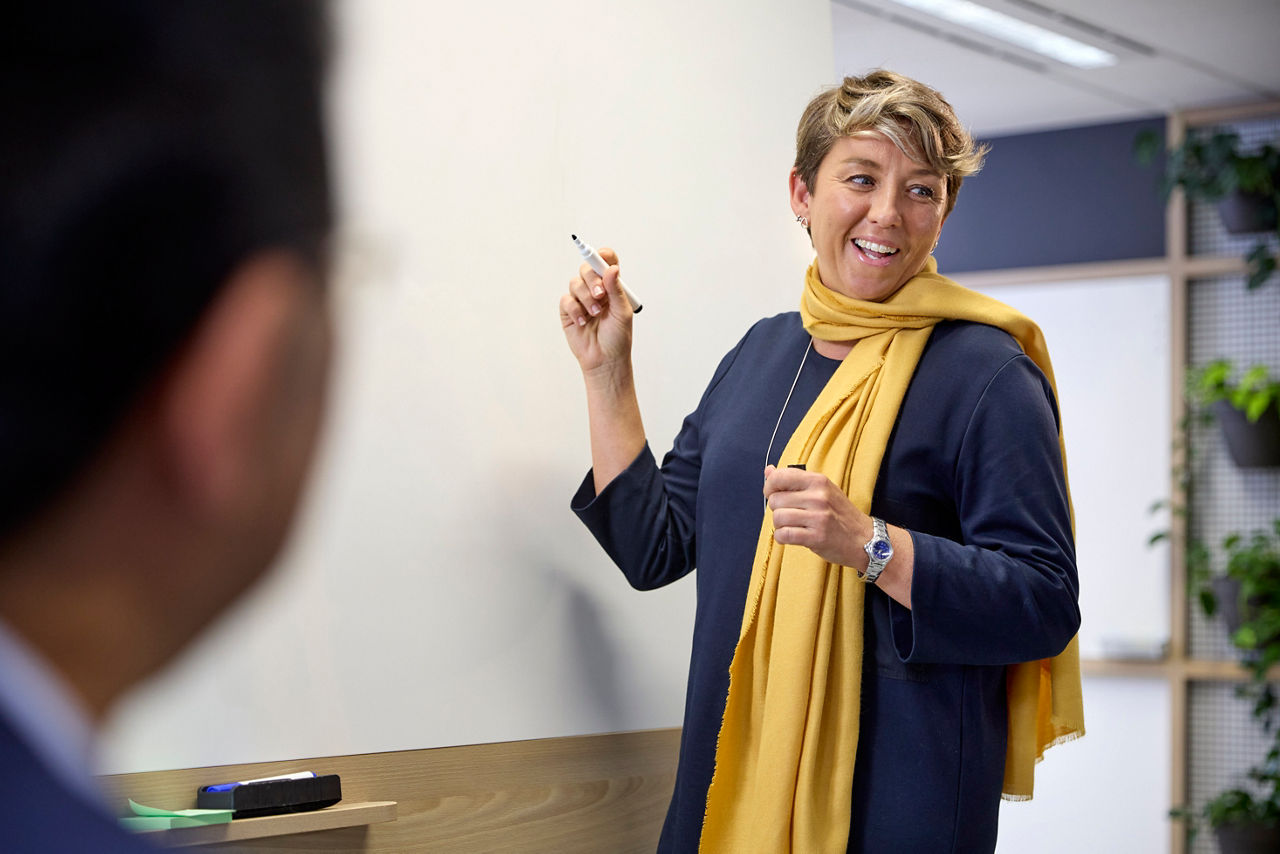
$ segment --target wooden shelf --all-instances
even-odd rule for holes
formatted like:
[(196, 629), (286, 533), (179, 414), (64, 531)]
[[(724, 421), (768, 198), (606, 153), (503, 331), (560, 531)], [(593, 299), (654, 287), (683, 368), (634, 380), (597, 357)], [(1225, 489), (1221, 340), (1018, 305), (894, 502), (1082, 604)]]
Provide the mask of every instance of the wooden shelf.
[(1166, 659), (1156, 660), (1087, 658), (1081, 660), (1081, 671), (1083, 676), (1090, 677), (1163, 678), (1169, 675), (1172, 664)]
[[(322, 757), (300, 757), (294, 759), (110, 775), (101, 778), (111, 812), (126, 815), (129, 800), (176, 809), (194, 806), (196, 789), (212, 780), (247, 780), (308, 770), (341, 776), (345, 801), (322, 812), (330, 813), (343, 806), (364, 806), (372, 813), (359, 820), (376, 824), (321, 831), (327, 824), (283, 828), (285, 817), (237, 820), (232, 826), (254, 822), (275, 832), (303, 834), (232, 841), (197, 839), (179, 830), (142, 834), (148, 841), (169, 845), (208, 844), (192, 851), (256, 854), (323, 851), (329, 854), (404, 854), (408, 852), (448, 852), (454, 854), (519, 851), (570, 854), (654, 851), (672, 796), (681, 735), (679, 728)], [(379, 802), (395, 801), (379, 816)], [(320, 818), (317, 812), (305, 818), (309, 823)]]
[[(1245, 664), (1237, 660), (1169, 659), (1151, 661), (1128, 659), (1106, 659), (1093, 658), (1081, 660), (1082, 675), (1088, 677), (1171, 678), (1193, 681), (1241, 682), (1250, 680), (1251, 675)], [(1269, 679), (1280, 682), (1280, 665), (1269, 671)]]
[[(1231, 660), (1205, 660), (1187, 659), (1181, 666), (1186, 679), (1194, 681), (1211, 681), (1240, 682), (1249, 681), (1252, 677), (1247, 665), (1239, 661)], [(1268, 681), (1280, 680), (1280, 666), (1271, 668), (1268, 672)]]
[(236, 819), (229, 823), (149, 832), (139, 835), (166, 848), (192, 847), (367, 825), (396, 820), (396, 802), (392, 801), (358, 803), (340, 804), (320, 810), (254, 818)]

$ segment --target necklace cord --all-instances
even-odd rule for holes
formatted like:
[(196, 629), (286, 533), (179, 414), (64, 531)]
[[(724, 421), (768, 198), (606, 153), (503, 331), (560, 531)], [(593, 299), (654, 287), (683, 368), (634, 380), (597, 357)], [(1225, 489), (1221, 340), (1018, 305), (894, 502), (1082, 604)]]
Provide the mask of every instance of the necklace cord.
[(768, 465), (775, 439), (788, 406), (810, 352), (813, 348), (813, 340), (811, 337), (803, 356), (776, 422), (766, 451), (764, 466)]

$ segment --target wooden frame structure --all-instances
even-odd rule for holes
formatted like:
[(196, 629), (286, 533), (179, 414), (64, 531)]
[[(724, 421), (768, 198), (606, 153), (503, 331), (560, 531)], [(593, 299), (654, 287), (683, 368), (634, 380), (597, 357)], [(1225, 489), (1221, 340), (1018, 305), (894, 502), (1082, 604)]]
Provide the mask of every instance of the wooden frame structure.
[[(1181, 192), (1174, 192), (1166, 209), (1166, 255), (1161, 258), (1009, 270), (955, 277), (973, 287), (1157, 274), (1168, 275), (1171, 291), (1170, 381), (1172, 406), (1169, 416), (1176, 430), (1184, 415), (1183, 393), (1188, 355), (1188, 286), (1193, 279), (1246, 274), (1246, 262), (1238, 256), (1192, 256), (1189, 250), (1187, 203)], [(1170, 805), (1185, 804), (1188, 796), (1189, 686), (1192, 682), (1240, 682), (1248, 679), (1248, 672), (1235, 661), (1193, 659), (1189, 645), (1186, 561), (1187, 533), (1185, 516), (1173, 514), (1171, 525), (1169, 612), (1171, 628), (1167, 658), (1157, 662), (1093, 659), (1082, 662), (1083, 674), (1090, 677), (1165, 678), (1169, 687), (1171, 722)], [(1168, 116), (1166, 136), (1170, 146), (1179, 143), (1190, 128), (1280, 115), (1280, 100), (1179, 112)], [(1171, 854), (1185, 854), (1187, 847), (1183, 821), (1171, 819), (1174, 823), (1171, 839)], [(1170, 493), (1178, 503), (1185, 503), (1181, 483), (1174, 477)], [(1174, 446), (1173, 471), (1182, 469), (1185, 449)]]

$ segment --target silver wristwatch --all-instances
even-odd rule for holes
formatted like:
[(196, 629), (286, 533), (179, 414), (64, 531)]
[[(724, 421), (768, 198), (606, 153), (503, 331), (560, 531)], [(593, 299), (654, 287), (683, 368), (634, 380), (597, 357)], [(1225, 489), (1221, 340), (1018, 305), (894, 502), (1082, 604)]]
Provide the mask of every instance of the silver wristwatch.
[(875, 583), (887, 563), (893, 558), (894, 550), (888, 536), (887, 526), (883, 520), (873, 517), (873, 537), (863, 546), (869, 558), (869, 562), (866, 571), (858, 573), (859, 577), (869, 583)]

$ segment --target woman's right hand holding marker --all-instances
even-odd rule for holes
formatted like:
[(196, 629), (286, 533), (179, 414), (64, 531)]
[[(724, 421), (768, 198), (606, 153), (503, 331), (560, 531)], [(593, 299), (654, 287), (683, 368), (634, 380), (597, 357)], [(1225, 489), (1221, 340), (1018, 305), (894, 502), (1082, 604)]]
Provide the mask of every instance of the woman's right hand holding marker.
[(560, 301), (560, 317), (567, 342), (582, 371), (586, 389), (594, 484), (597, 494), (635, 459), (645, 447), (645, 434), (635, 390), (631, 356), (633, 310), (621, 287), (617, 255), (611, 249), (603, 248), (598, 251), (608, 266), (602, 275), (583, 262)]
[(616, 254), (610, 248), (600, 248), (600, 256), (611, 265), (601, 276), (586, 263), (581, 264), (577, 275), (569, 283), (569, 290), (560, 298), (560, 316), (567, 343), (585, 375), (591, 375), (603, 370), (610, 371), (630, 364), (631, 336), (633, 312), (619, 284), (620, 273)]

